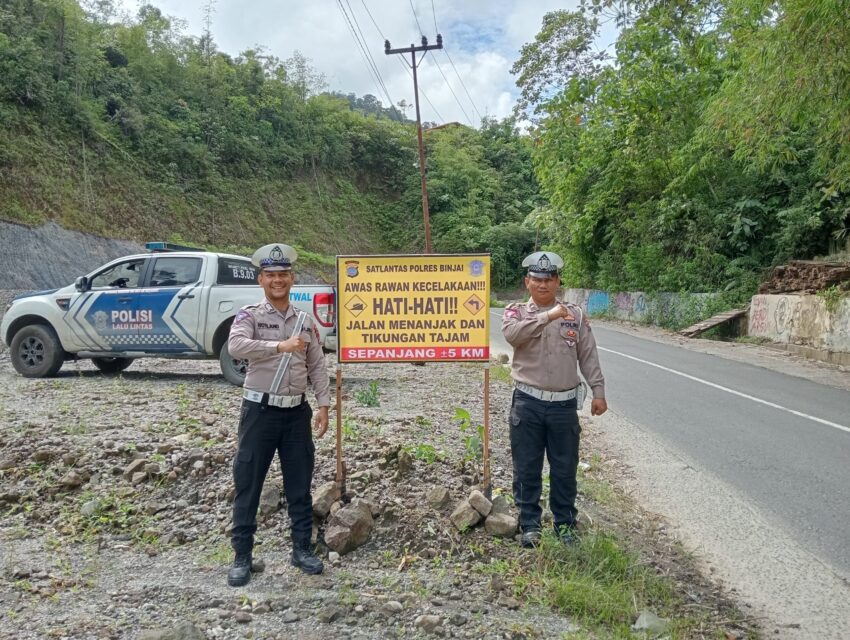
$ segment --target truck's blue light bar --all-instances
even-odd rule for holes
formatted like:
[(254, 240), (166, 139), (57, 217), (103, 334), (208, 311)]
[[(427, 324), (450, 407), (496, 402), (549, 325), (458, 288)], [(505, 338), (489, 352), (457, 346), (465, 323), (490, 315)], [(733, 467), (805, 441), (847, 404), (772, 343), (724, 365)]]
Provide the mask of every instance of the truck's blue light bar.
[(164, 242), (149, 242), (145, 244), (146, 249), (152, 252), (186, 251), (204, 251), (203, 249)]

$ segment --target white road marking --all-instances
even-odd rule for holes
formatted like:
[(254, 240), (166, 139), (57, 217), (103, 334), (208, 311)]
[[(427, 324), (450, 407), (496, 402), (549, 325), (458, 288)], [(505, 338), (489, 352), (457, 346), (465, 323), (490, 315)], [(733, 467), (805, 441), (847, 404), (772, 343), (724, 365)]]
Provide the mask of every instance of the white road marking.
[(598, 346), (599, 350), (618, 355), (680, 376), (758, 403), (807, 419), (850, 433), (850, 427), (836, 423), (788, 408), (778, 404), (714, 383), (686, 373), (617, 351)]

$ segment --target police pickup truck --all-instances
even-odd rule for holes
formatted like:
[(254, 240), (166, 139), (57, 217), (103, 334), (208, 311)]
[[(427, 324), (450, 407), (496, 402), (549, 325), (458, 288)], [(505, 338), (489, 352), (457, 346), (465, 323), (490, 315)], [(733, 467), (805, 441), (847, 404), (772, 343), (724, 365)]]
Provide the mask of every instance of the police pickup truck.
[[(13, 300), (0, 323), (0, 336), (9, 347), (13, 367), (25, 377), (44, 377), (56, 375), (65, 360), (88, 358), (104, 373), (116, 373), (128, 368), (134, 359), (142, 357), (193, 358), (218, 358), (225, 378), (233, 384), (242, 385), (246, 364), (229, 356), (227, 340), (233, 318), (242, 306), (263, 300), (263, 292), (257, 283), (257, 269), (247, 257), (191, 250), (177, 250), (165, 243), (148, 243), (149, 254), (127, 256), (112, 261), (64, 288), (20, 295)], [(290, 293), (290, 302), (314, 318), (324, 348), (336, 349), (335, 316), (335, 289), (329, 285), (294, 285)]]

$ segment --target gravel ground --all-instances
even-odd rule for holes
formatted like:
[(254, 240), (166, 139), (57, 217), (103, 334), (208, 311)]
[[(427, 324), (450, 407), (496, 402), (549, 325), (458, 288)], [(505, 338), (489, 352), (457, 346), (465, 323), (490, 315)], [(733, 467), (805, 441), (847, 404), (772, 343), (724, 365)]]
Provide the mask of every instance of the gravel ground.
[[(231, 558), (226, 532), (230, 519), (231, 469), (241, 394), (218, 375), (216, 362), (141, 359), (119, 377), (102, 376), (88, 363), (66, 363), (57, 379), (29, 380), (14, 374), (7, 353), (0, 353), (0, 506), (5, 514), (0, 525), (0, 638), (139, 638), (150, 629), (170, 629), (191, 623), (201, 635), (149, 636), (196, 638), (416, 638), (431, 634), (463, 638), (530, 638), (591, 637), (565, 617), (535, 602), (516, 599), (510, 588), (486, 570), (494, 558), (535, 557), (512, 541), (492, 538), (480, 527), (460, 535), (447, 516), (478, 480), (474, 468), (462, 465), (463, 446), (458, 428), (451, 420), (456, 406), (466, 407), (476, 422), (483, 420), (483, 375), (480, 365), (346, 365), (343, 389), (349, 493), (370, 501), (377, 516), (370, 540), (320, 576), (306, 577), (290, 566), (286, 516), (275, 498), (261, 522), (255, 554), (266, 566), (245, 589), (230, 589), (224, 581)], [(641, 553), (641, 560), (672, 578), (683, 601), (705, 613), (706, 625), (691, 637), (754, 637), (753, 625), (731, 623), (742, 616), (721, 589), (699, 574), (660, 519), (639, 509), (614, 488), (618, 498), (599, 505), (582, 492), (578, 502), (586, 525), (614, 531)], [(495, 492), (510, 490), (510, 464), (506, 425), (510, 399), (510, 387), (495, 380), (491, 384), (492, 475)], [(334, 441), (331, 432), (318, 442), (314, 488), (334, 478)], [(594, 465), (587, 475), (601, 482), (616, 471), (600, 454), (586, 420), (587, 439), (581, 457)], [(435, 463), (415, 458), (409, 472), (388, 461), (401, 445), (443, 453)], [(380, 407), (364, 407), (355, 398), (373, 380), (379, 385)], [(452, 499), (444, 508), (431, 507), (424, 496), (434, 487), (447, 487)], [(147, 465), (137, 477), (126, 472), (136, 459)], [(421, 615), (437, 616), (435, 629), (425, 629)], [(272, 470), (270, 485), (280, 485), (280, 469)]]

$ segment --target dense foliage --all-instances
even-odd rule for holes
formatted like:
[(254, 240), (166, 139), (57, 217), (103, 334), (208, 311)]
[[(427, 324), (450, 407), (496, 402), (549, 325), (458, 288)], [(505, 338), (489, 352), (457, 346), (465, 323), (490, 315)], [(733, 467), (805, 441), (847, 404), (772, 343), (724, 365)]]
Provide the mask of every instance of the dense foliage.
[[(51, 218), (70, 228), (137, 239), (162, 237), (222, 247), (251, 246), (278, 237), (319, 253), (399, 251), (421, 251), (424, 246), (415, 126), (403, 116), (404, 105), (384, 107), (376, 98), (325, 92), (324, 80), (300, 54), (282, 61), (258, 49), (233, 57), (217, 50), (210, 33), (188, 37), (153, 5), (143, 5), (135, 18), (119, 18), (111, 0), (4, 0), (0, 11), (0, 218), (34, 224)], [(533, 248), (534, 236), (522, 223), (539, 202), (529, 140), (519, 136), (512, 121), (485, 121), (479, 131), (451, 125), (426, 132), (435, 251), (492, 251), (495, 283), (504, 286), (516, 283), (520, 258)]]
[[(850, 3), (838, 0), (585, 0), (580, 10), (548, 13), (536, 41), (525, 46), (514, 68), (526, 108), (539, 124), (533, 162), (550, 207), (540, 211), (534, 220), (552, 246), (562, 251), (568, 263), (564, 279), (568, 284), (620, 290), (726, 290), (743, 297), (751, 293), (764, 268), (790, 258), (809, 258), (845, 246), (850, 222)], [(602, 23), (613, 20), (621, 27), (613, 56), (606, 62), (592, 42)]]

